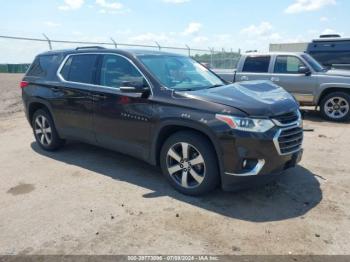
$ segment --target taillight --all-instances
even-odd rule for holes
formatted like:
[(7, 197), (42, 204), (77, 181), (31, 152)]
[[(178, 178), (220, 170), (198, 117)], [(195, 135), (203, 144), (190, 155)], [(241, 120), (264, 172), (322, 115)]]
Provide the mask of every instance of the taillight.
[(23, 88), (27, 87), (29, 84), (27, 81), (21, 81), (20, 83), (20, 87)]

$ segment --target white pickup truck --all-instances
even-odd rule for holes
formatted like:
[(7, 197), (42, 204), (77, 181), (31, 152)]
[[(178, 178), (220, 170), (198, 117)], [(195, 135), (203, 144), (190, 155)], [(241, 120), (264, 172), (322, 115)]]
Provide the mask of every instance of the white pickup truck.
[(215, 69), (213, 71), (226, 81), (233, 82), (257, 80), (266, 80), (271, 81), (287, 90), (303, 105), (320, 107), (321, 114), (325, 119), (340, 122), (350, 119), (350, 71), (344, 70), (327, 70), (308, 54), (304, 53), (268, 53), (264, 54), (252, 53), (247, 54), (242, 55), (236, 69), (229, 70)]

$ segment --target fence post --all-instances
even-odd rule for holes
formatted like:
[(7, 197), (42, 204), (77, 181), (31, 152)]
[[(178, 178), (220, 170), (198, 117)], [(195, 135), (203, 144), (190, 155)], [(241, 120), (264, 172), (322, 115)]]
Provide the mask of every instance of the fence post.
[(155, 42), (159, 50), (160, 51), (161, 51), (161, 47), (159, 43), (156, 41)]
[(191, 50), (189, 46), (187, 45), (185, 45), (188, 51), (188, 55), (190, 58), (191, 54)]
[(47, 41), (49, 46), (49, 49), (52, 50), (52, 45), (51, 40), (47, 37), (48, 36), (43, 33), (43, 35)]
[(222, 68), (226, 68), (225, 54), (225, 50), (226, 49), (222, 48), (222, 52), (221, 56), (222, 62), (221, 64)]
[(114, 45), (117, 50), (118, 47), (116, 42), (112, 37), (110, 38)]
[(209, 46), (210, 56), (210, 67), (213, 68), (213, 58), (214, 48), (210, 48)]

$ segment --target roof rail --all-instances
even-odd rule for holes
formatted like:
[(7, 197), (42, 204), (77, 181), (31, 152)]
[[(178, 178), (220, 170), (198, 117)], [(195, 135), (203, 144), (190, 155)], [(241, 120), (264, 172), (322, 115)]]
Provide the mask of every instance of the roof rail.
[(313, 43), (317, 43), (321, 42), (319, 43), (326, 42), (349, 42), (350, 40), (350, 38), (341, 38), (337, 37), (335, 38), (323, 38), (315, 39), (311, 42)]
[(97, 46), (86, 46), (84, 47), (78, 47), (74, 50), (88, 49), (107, 49), (105, 47)]
[(338, 34), (324, 34), (319, 36), (321, 37), (319, 38), (338, 38), (342, 37)]

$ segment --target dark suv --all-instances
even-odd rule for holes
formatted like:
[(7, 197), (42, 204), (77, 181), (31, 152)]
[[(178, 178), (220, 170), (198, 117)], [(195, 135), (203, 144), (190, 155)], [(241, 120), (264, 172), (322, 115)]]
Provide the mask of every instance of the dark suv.
[(333, 68), (336, 69), (341, 69), (350, 70), (350, 38), (342, 38), (335, 36), (335, 37), (331, 35), (330, 37), (324, 36), (320, 36), (323, 38), (313, 40), (312, 43), (308, 44), (306, 52), (312, 56), (325, 67), (329, 69)]
[(175, 54), (151, 51), (107, 49), (96, 47), (86, 47), (73, 50), (52, 51), (41, 54), (36, 57), (21, 83), (23, 99), (27, 117), (33, 129), (37, 143), (45, 150), (55, 150), (62, 146), (66, 139), (77, 140), (115, 150), (143, 160), (153, 165), (159, 165), (171, 184), (179, 191), (186, 194), (197, 195), (209, 192), (219, 185), (226, 190), (236, 189), (241, 187), (266, 181), (285, 170), (294, 166), (301, 160), (303, 135), (302, 122), (297, 103), (292, 96), (279, 87), (269, 82), (249, 82), (228, 84), (208, 69), (188, 57)]

